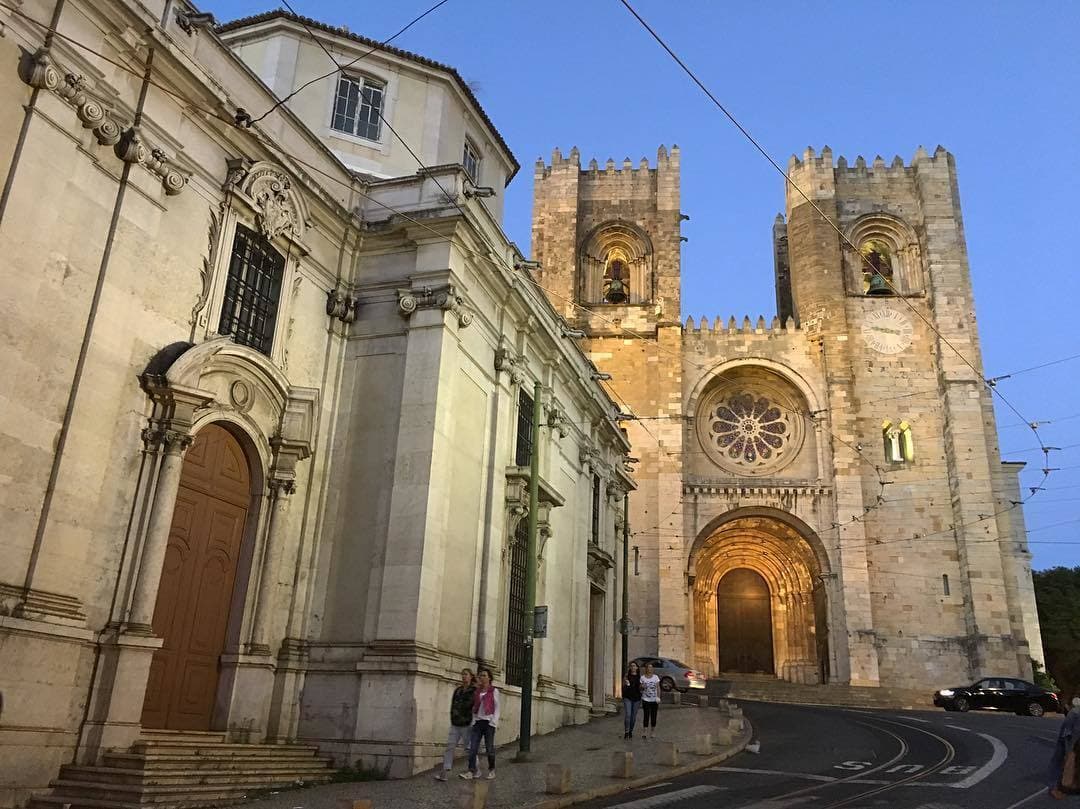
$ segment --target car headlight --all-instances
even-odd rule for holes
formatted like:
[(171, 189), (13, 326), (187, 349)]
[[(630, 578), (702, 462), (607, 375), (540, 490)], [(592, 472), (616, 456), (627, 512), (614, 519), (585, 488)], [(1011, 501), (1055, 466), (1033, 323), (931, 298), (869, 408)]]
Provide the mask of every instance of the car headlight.
[(954, 695), (954, 691), (950, 689), (946, 689), (938, 692), (940, 696), (947, 697)]

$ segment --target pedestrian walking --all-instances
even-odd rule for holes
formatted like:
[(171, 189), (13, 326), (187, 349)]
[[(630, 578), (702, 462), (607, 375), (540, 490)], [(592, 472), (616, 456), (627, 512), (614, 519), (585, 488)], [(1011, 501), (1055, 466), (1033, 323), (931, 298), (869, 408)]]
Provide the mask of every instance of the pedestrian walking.
[(478, 778), (477, 761), (481, 739), (483, 739), (488, 766), (487, 775), (488, 780), (494, 779), (496, 762), (495, 755), (494, 738), (500, 715), (500, 695), (498, 689), (492, 683), (493, 678), (490, 669), (480, 668), (478, 672), (478, 684), (474, 695), (472, 712), (473, 720), (471, 736), (468, 751), (468, 771), (459, 775), (464, 779)]
[(1049, 795), (1056, 799), (1061, 799), (1070, 794), (1080, 794), (1080, 695), (1072, 699), (1071, 707), (1060, 728), (1049, 770)]
[(443, 758), (443, 769), (433, 777), (437, 780), (445, 782), (452, 769), (454, 755), (459, 742), (463, 744), (466, 755), (469, 753), (473, 715), (473, 704), (476, 688), (474, 675), (469, 667), (461, 670), (461, 683), (453, 693), (450, 710), (450, 724), (447, 743)]
[(640, 679), (640, 683), (643, 717), (643, 739), (649, 739), (650, 727), (654, 738), (660, 699), (660, 678), (653, 672), (652, 663), (645, 663), (644, 674)]
[(641, 706), (642, 695), (641, 690), (641, 676), (637, 662), (631, 661), (624, 676), (622, 687), (622, 693), (624, 716), (624, 739), (632, 739), (635, 726), (637, 713)]

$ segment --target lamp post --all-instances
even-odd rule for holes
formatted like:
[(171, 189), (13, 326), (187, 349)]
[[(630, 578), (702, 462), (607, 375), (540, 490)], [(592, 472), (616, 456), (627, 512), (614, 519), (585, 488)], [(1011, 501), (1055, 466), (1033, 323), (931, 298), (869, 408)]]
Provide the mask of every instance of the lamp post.
[(542, 411), (541, 397), (542, 387), (538, 380), (534, 384), (532, 426), (533, 445), (530, 457), (529, 494), (527, 525), (528, 530), (525, 604), (526, 618), (526, 629), (524, 643), (524, 677), (522, 685), (521, 699), (518, 760), (525, 760), (531, 749), (531, 718), (533, 675), (533, 637), (534, 633), (537, 569), (537, 547), (539, 480), (539, 436)]
[(620, 624), (620, 631), (622, 635), (621, 644), (621, 656), (622, 672), (625, 673), (628, 669), (628, 636), (629, 630), (628, 601), (629, 533), (628, 493), (624, 493), (623, 536), (622, 559), (622, 591), (621, 595), (622, 607), (622, 612)]

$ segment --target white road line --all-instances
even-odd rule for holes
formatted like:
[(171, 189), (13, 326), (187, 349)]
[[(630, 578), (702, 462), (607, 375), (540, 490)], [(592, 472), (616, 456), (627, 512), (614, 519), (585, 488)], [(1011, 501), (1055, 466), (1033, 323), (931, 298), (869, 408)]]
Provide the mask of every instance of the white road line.
[(1039, 796), (1047, 794), (1048, 791), (1046, 787), (1042, 787), (1036, 792), (1021, 800), (1005, 808), (1008, 809), (1015, 809), (1028, 803)]
[(794, 772), (779, 771), (775, 770), (729, 767), (718, 766), (708, 768), (709, 771), (749, 774), (770, 775), (782, 776), (824, 782), (833, 782), (839, 780), (838, 778), (831, 776)]
[(618, 804), (610, 809), (659, 809), (667, 806), (672, 802), (711, 794), (722, 790), (718, 786), (700, 785)]
[(651, 790), (667, 786), (670, 786), (672, 782), (661, 782), (651, 785), (642, 787), (637, 790), (640, 791), (644, 791)]
[(927, 724), (935, 724), (929, 720), (907, 716), (904, 716), (905, 721), (913, 721), (922, 723)]
[(1005, 744), (995, 737), (982, 733), (976, 734), (987, 740), (993, 746), (993, 753), (990, 760), (969, 776), (958, 782), (949, 785), (954, 788), (961, 789), (969, 788), (982, 781), (1003, 764), (1008, 756), (1008, 750)]

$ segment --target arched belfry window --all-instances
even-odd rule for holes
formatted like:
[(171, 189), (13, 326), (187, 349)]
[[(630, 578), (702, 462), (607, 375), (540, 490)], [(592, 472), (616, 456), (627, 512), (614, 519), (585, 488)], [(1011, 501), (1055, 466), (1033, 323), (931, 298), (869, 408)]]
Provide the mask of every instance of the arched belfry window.
[(860, 246), (860, 253), (862, 260), (863, 290), (865, 294), (877, 296), (894, 294), (895, 282), (892, 251), (886, 243), (878, 239), (870, 239)]
[(886, 295), (918, 295), (924, 290), (924, 273), (919, 242), (913, 228), (898, 217), (884, 212), (876, 212), (860, 217), (846, 229), (845, 270), (848, 294), (873, 296)]
[(578, 297), (583, 303), (622, 305), (648, 303), (653, 297), (654, 254), (651, 240), (642, 229), (629, 222), (614, 221), (600, 225), (587, 235), (579, 247)]
[(624, 259), (620, 257), (609, 257), (604, 274), (603, 285), (603, 298), (606, 303), (619, 304), (626, 303), (630, 301), (629, 274), (629, 269)]

